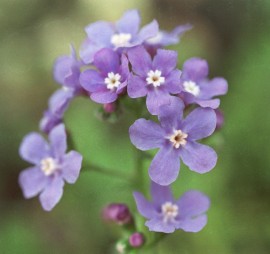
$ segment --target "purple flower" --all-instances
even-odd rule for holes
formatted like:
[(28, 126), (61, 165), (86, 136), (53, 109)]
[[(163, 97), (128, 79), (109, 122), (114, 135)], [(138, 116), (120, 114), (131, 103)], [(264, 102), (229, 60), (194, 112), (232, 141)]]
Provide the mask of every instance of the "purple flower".
[(226, 80), (224, 78), (218, 77), (211, 80), (207, 80), (208, 72), (208, 66), (207, 61), (199, 58), (191, 58), (184, 63), (182, 76), (181, 77), (181, 82), (183, 87), (183, 91), (179, 96), (183, 99), (186, 104), (191, 104), (195, 103), (203, 107), (210, 107), (214, 109), (218, 108), (220, 103), (220, 99), (212, 99), (213, 97), (226, 94), (228, 89), (228, 85)]
[(54, 66), (54, 78), (58, 83), (62, 85), (62, 89), (57, 90), (49, 99), (49, 107), (44, 113), (43, 117), (40, 122), (40, 129), (44, 132), (48, 134), (55, 126), (62, 122), (63, 116), (73, 98), (78, 95), (83, 93), (83, 89), (80, 85), (79, 81), (81, 62), (77, 60), (76, 53), (73, 47), (71, 46), (71, 56), (62, 56), (56, 59)]
[(92, 63), (94, 56), (96, 52), (103, 48), (111, 48), (115, 50), (119, 48), (127, 48), (142, 44), (146, 40), (156, 35), (158, 31), (158, 23), (154, 20), (145, 26), (139, 31), (140, 23), (140, 16), (138, 10), (130, 10), (125, 12), (121, 18), (115, 23), (108, 22), (104, 21), (99, 21), (89, 25), (85, 29), (87, 34), (87, 38), (83, 44), (80, 51), (80, 55), (83, 60), (86, 64)]
[(176, 69), (177, 61), (177, 52), (170, 50), (165, 50), (161, 49), (157, 50), (157, 53), (152, 60), (148, 52), (141, 46), (133, 48), (128, 51), (128, 57), (135, 75), (131, 74), (129, 78), (127, 90), (128, 94), (131, 98), (135, 98), (147, 96), (146, 103), (148, 109), (150, 113), (154, 115), (158, 114), (158, 110), (160, 106), (166, 104), (170, 103), (171, 98), (170, 94), (176, 94), (182, 91), (181, 87), (180, 82), (181, 71)]
[(149, 229), (151, 231), (168, 233), (172, 233), (177, 229), (181, 229), (187, 232), (197, 232), (203, 229), (207, 222), (207, 217), (206, 212), (209, 208), (210, 202), (207, 196), (198, 191), (193, 190), (185, 193), (177, 200), (174, 199), (171, 190), (169, 186), (161, 186), (152, 182), (151, 191), (152, 201), (147, 201), (142, 194), (138, 192), (133, 193), (139, 213), (143, 216), (148, 219), (145, 224)]
[(57, 58), (54, 64), (54, 68), (53, 72), (55, 81), (60, 84), (64, 87), (72, 89), (76, 91), (76, 93), (82, 92), (81, 91), (81, 89), (79, 81), (80, 72), (80, 68), (82, 65), (81, 61), (77, 60), (76, 52), (74, 48), (71, 45), (71, 55), (69, 56), (64, 55)]
[(187, 31), (191, 29), (192, 29), (192, 25), (188, 24), (184, 24), (186, 25), (181, 25), (176, 27), (176, 28), (169, 32), (162, 30), (159, 31), (156, 36), (146, 40), (145, 44), (150, 47), (158, 48), (176, 44), (178, 44), (180, 40), (180, 37)]
[(62, 196), (63, 192), (64, 181), (71, 183), (75, 183), (79, 175), (82, 161), (82, 156), (74, 150), (66, 154), (67, 145), (66, 140), (66, 134), (63, 123), (53, 129), (49, 134), (49, 139), (50, 143), (49, 145), (39, 133), (31, 133), (24, 138), (19, 150), (20, 156), (27, 161), (35, 165), (21, 172), (19, 176), (19, 183), (22, 189), (25, 198), (31, 198), (39, 194), (40, 194), (39, 199), (44, 210), (49, 211), (57, 204)]
[(94, 66), (99, 70), (86, 70), (81, 74), (80, 78), (80, 82), (83, 88), (90, 92), (91, 94), (90, 96), (92, 100), (98, 103), (106, 104), (111, 103), (117, 100), (119, 94), (123, 92), (127, 84), (127, 78), (129, 74), (128, 61), (125, 55), (122, 55), (120, 60), (120, 55), (111, 49), (105, 48), (96, 53), (94, 59)]
[(162, 106), (160, 108), (158, 118), (159, 116), (160, 125), (150, 120), (140, 119), (136, 120), (129, 130), (131, 142), (140, 150), (147, 150), (157, 148), (159, 149), (150, 166), (149, 171), (150, 178), (155, 182), (161, 185), (168, 185), (175, 181), (178, 175), (180, 168), (180, 162), (179, 157), (192, 170), (199, 173), (205, 173), (211, 170), (216, 165), (217, 155), (213, 149), (205, 145), (197, 143), (197, 140), (210, 136), (214, 132), (216, 125), (216, 116), (214, 110), (209, 108), (198, 108), (194, 110), (184, 119), (182, 119), (184, 106), (181, 100), (176, 97), (174, 97), (171, 104)]
[(43, 117), (40, 122), (40, 130), (47, 134), (57, 125), (62, 122), (63, 116), (73, 98), (74, 98), (75, 94), (76, 93), (74, 89), (66, 88), (57, 90), (50, 98), (49, 101), (49, 108), (44, 112)]

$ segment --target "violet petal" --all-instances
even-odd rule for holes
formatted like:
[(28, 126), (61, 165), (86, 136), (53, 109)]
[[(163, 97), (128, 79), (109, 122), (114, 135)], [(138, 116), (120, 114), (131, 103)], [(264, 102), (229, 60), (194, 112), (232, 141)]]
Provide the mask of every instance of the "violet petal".
[(63, 192), (63, 190), (64, 182), (62, 178), (58, 176), (55, 176), (48, 184), (45, 188), (44, 190), (39, 197), (41, 204), (44, 210), (49, 211), (53, 209), (55, 205), (59, 202), (62, 196)]
[(198, 173), (205, 173), (211, 170), (215, 167), (217, 160), (217, 155), (216, 153), (211, 147), (197, 143), (192, 141), (188, 141), (181, 151), (181, 158), (186, 165), (193, 171), (197, 172)]
[(82, 155), (75, 151), (70, 151), (69, 153), (64, 156), (63, 161), (62, 168), (63, 178), (69, 183), (75, 183), (79, 175), (81, 167), (82, 161)]
[(214, 132), (216, 125), (216, 115), (213, 109), (207, 108), (197, 108), (194, 110), (183, 120), (182, 125), (182, 131), (183, 131), (188, 134), (188, 138), (194, 140), (196, 140), (204, 138), (209, 136)]
[(139, 119), (135, 121), (135, 122), (129, 129), (130, 138), (133, 145), (135, 145), (138, 149), (143, 150), (147, 150), (156, 148), (161, 147), (164, 142), (164, 132), (162, 128), (156, 123), (150, 120), (140, 119)]
[(39, 167), (33, 167), (22, 171), (19, 176), (19, 184), (23, 192), (24, 197), (27, 198), (31, 198), (35, 196), (43, 190), (46, 185), (47, 181), (47, 177), (44, 174)]
[(160, 185), (166, 186), (170, 184), (175, 181), (179, 173), (180, 167), (180, 161), (179, 156), (176, 150), (171, 146), (166, 146), (161, 148), (155, 156), (151, 164), (149, 170), (150, 179)]
[(49, 148), (48, 144), (42, 136), (38, 133), (33, 132), (33, 133), (28, 134), (23, 140), (20, 146), (19, 151), (20, 156), (25, 160), (31, 163), (38, 164), (39, 164), (40, 160), (49, 155)]

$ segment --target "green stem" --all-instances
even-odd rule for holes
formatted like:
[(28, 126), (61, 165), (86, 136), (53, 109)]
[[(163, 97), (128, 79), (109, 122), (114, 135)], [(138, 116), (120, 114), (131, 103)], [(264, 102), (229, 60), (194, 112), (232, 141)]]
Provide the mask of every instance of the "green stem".
[(83, 169), (90, 171), (96, 172), (99, 173), (109, 176), (110, 176), (126, 181), (130, 183), (133, 181), (132, 177), (130, 177), (130, 176), (113, 169), (109, 169), (101, 167), (97, 165), (93, 165), (93, 164), (91, 165), (84, 165)]

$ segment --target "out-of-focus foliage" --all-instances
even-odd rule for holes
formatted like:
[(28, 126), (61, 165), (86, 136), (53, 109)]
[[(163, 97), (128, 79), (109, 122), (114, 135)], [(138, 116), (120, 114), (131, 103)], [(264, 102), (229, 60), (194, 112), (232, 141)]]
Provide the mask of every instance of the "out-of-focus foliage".
[[(59, 55), (69, 53), (69, 43), (73, 42), (77, 49), (84, 37), (83, 26), (100, 19), (116, 20), (125, 9), (136, 8), (142, 10), (143, 24), (156, 17), (163, 29), (170, 29), (179, 24), (189, 22), (194, 25), (194, 29), (183, 37), (181, 43), (171, 48), (178, 50), (180, 63), (190, 56), (205, 57), (209, 62), (212, 76), (224, 76), (229, 81), (229, 94), (222, 99), (222, 108), (225, 114), (225, 126), (210, 141), (217, 151), (219, 156), (218, 165), (213, 171), (205, 175), (198, 175), (182, 167), (179, 179), (173, 185), (174, 192), (178, 195), (189, 189), (198, 189), (209, 195), (212, 201), (207, 228), (197, 234), (178, 232), (164, 239), (152, 253), (199, 253), (240, 254), (269, 253), (270, 245), (270, 206), (269, 201), (270, 187), (270, 115), (269, 111), (270, 91), (269, 81), (270, 77), (270, 4), (268, 0), (242, 0), (238, 1), (192, 0), (123, 1), (117, 0), (107, 1), (71, 0), (65, 1), (1, 0), (0, 5), (0, 85), (1, 89), (0, 98), (0, 147), (1, 151), (0, 208), (0, 253), (113, 253), (113, 245), (120, 233), (117, 227), (105, 225), (100, 219), (100, 209), (108, 202), (126, 202), (135, 213), (135, 205), (132, 199), (132, 192), (134, 188), (123, 181), (86, 170), (82, 172), (79, 181), (74, 185), (66, 185), (63, 198), (58, 206), (50, 213), (43, 212), (36, 198), (28, 201), (23, 199), (17, 183), (18, 172), (29, 165), (20, 160), (17, 150), (23, 136), (27, 133), (38, 128), (38, 122), (47, 104), (47, 100), (51, 92), (57, 88), (52, 78), (51, 71), (54, 59)], [(127, 173), (134, 174), (134, 149), (129, 141), (128, 127), (136, 118), (126, 112), (117, 124), (105, 124), (96, 118), (93, 112), (99, 107), (89, 100), (81, 98), (73, 102), (66, 118), (67, 127), (73, 135), (77, 149), (84, 155), (85, 161), (91, 162)], [(144, 184), (141, 189), (147, 190), (149, 182), (147, 171), (150, 161), (147, 161), (143, 170)]]

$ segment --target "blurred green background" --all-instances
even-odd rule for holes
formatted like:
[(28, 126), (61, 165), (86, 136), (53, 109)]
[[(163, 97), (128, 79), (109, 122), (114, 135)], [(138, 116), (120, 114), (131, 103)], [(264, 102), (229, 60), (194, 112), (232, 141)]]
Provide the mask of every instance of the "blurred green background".
[[(180, 44), (171, 48), (178, 50), (180, 67), (185, 59), (192, 56), (204, 57), (209, 61), (211, 76), (223, 76), (229, 81), (229, 92), (222, 100), (221, 108), (225, 114), (225, 127), (208, 142), (218, 151), (219, 159), (216, 168), (208, 174), (199, 175), (182, 167), (180, 177), (172, 186), (176, 197), (189, 189), (198, 189), (210, 196), (212, 202), (208, 224), (200, 233), (195, 234), (178, 231), (162, 241), (157, 248), (147, 253), (217, 254), (257, 254), (270, 253), (270, 115), (269, 111), (270, 95), (270, 0), (132, 0), (126, 1), (122, 0), (0, 0), (0, 135), (1, 176), (0, 181), (0, 254), (27, 253), (87, 253), (94, 254), (113, 253), (115, 241), (119, 239), (120, 231), (116, 226), (108, 226), (100, 220), (100, 209), (109, 202), (127, 202), (133, 212), (137, 211), (131, 195), (134, 188), (123, 181), (91, 171), (83, 172), (75, 185), (66, 185), (63, 198), (50, 214), (42, 210), (37, 198), (24, 200), (17, 183), (18, 173), (29, 165), (18, 157), (18, 147), (24, 135), (33, 130), (38, 130), (38, 123), (47, 104), (48, 97), (58, 87), (52, 77), (52, 68), (55, 58), (63, 54), (69, 54), (69, 43), (73, 42), (77, 49), (85, 36), (83, 28), (88, 24), (97, 20), (117, 20), (126, 9), (137, 8), (141, 11), (143, 25), (154, 18), (158, 20), (161, 28), (170, 30), (177, 25), (189, 22), (194, 25), (193, 30), (184, 35)], [(72, 103), (65, 120), (74, 138), (78, 150), (84, 155), (85, 161), (132, 174), (134, 149), (129, 141), (128, 128), (135, 118), (126, 113), (117, 124), (105, 124), (96, 118), (92, 112), (99, 107), (85, 98), (79, 98)], [(150, 161), (146, 161), (144, 171), (146, 185), (137, 187), (146, 191), (148, 183), (147, 171)]]

